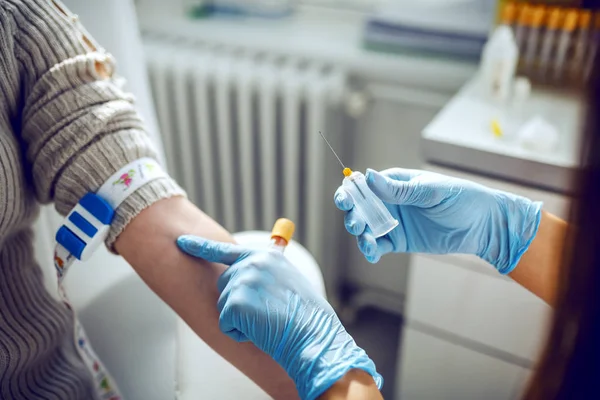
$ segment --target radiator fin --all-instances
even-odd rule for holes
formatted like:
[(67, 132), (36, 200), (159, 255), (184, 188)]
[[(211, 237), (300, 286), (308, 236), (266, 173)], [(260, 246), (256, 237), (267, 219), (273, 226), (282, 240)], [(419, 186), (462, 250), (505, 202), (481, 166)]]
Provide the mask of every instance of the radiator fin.
[[(343, 72), (315, 63), (204, 45), (184, 44), (157, 39), (146, 39), (146, 50), (151, 85), (170, 171), (186, 190), (191, 200), (231, 232), (250, 230), (269, 230), (277, 218), (284, 216), (296, 222), (297, 230), (296, 240), (304, 244), (320, 262), (326, 249), (343, 231), (340, 227), (341, 213), (330, 213), (334, 186), (331, 182), (341, 182), (339, 171), (331, 169), (330, 157), (318, 134), (320, 129), (334, 142), (341, 140), (341, 100), (346, 82)], [(333, 225), (331, 214), (335, 214), (339, 220)]]

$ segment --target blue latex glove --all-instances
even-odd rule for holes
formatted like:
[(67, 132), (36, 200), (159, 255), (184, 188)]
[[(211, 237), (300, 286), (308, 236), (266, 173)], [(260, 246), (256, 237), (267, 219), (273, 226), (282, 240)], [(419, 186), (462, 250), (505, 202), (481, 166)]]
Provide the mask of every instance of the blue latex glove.
[(309, 281), (280, 253), (266, 250), (257, 250), (227, 243), (216, 242), (193, 236), (182, 236), (176, 241), (183, 251), (193, 256), (230, 266), (218, 279), (218, 288), (221, 294), (217, 304), (220, 314), (219, 324), (221, 331), (238, 342), (250, 341), (280, 364), (294, 381), (302, 399), (315, 399), (352, 369), (361, 369), (372, 375), (380, 389), (383, 382), (373, 362), (347, 332), (329, 303), (313, 289)]
[(336, 206), (346, 212), (345, 221), (346, 230), (358, 237), (358, 247), (370, 262), (376, 263), (384, 253), (397, 252), (441, 254), (459, 253), (476, 255), (490, 263), (502, 274), (507, 274), (514, 269), (537, 233), (541, 217), (541, 203), (508, 193), (488, 188), (472, 182), (425, 171), (394, 168), (379, 172), (367, 169), (366, 180), (370, 188), (386, 205), (399, 224), (393, 231), (382, 237), (375, 239), (363, 220), (353, 208), (352, 198), (341, 187), (337, 190), (334, 198)]

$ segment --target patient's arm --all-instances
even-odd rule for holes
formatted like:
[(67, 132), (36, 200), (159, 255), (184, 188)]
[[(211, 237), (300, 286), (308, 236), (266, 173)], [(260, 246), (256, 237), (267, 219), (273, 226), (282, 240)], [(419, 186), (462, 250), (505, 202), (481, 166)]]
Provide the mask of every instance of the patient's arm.
[[(71, 20), (76, 19), (63, 7), (46, 0), (9, 2), (9, 13), (0, 0), (0, 20), (11, 21), (8, 40), (1, 39), (8, 48), (6, 54), (15, 54), (13, 58), (0, 61), (13, 79), (8, 85), (18, 101), (8, 104), (19, 140), (24, 143), (23, 148), (29, 179), (26, 195), (34, 191), (40, 203), (54, 201), (58, 211), (65, 216), (86, 193), (95, 192), (114, 173), (131, 162), (143, 157), (156, 158), (155, 150), (133, 102), (133, 96), (125, 92), (112, 78), (115, 63)], [(171, 196), (183, 193), (171, 178), (161, 178), (148, 183), (127, 198), (116, 211), (107, 240), (108, 247), (115, 246), (150, 286), (212, 347), (276, 398), (291, 399), (296, 397), (293, 383), (274, 361), (249, 344), (238, 344), (220, 333), (218, 326), (216, 279), (224, 268), (218, 265), (204, 265), (181, 254), (174, 243), (181, 233), (192, 233), (220, 240), (232, 240), (227, 232), (183, 198)], [(32, 22), (23, 16), (36, 16)]]
[(549, 213), (544, 211), (541, 219), (539, 228), (535, 238), (515, 269), (508, 275), (514, 280), (549, 304), (554, 306), (558, 284), (568, 230), (567, 222)]
[(382, 400), (383, 398), (373, 379), (373, 377), (364, 371), (356, 369), (350, 371), (321, 396), (320, 395), (319, 400)]
[(219, 331), (218, 320), (219, 316), (216, 304), (219, 295), (216, 283), (225, 266), (189, 257), (180, 252), (176, 245), (176, 238), (183, 234), (192, 234), (221, 241), (234, 241), (227, 231), (184, 198), (174, 197), (169, 199), (159, 201), (143, 211), (128, 225), (115, 242), (116, 249), (133, 267), (145, 282), (167, 303), (173, 308), (204, 341), (276, 399), (293, 399), (298, 397), (294, 384), (281, 367), (272, 359), (250, 343), (238, 343), (230, 339)]

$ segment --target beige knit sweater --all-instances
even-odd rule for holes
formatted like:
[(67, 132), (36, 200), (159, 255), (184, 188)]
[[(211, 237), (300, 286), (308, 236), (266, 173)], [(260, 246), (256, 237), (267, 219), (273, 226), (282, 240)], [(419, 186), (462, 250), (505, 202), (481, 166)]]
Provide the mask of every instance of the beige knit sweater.
[[(51, 0), (0, 0), (0, 399), (95, 399), (92, 381), (73, 345), (72, 317), (62, 304), (57, 302), (45, 291), (40, 269), (33, 257), (33, 234), (31, 226), (36, 217), (39, 203), (54, 202), (59, 213), (66, 214), (86, 192), (97, 190), (104, 181), (125, 164), (144, 156), (155, 157), (155, 152), (133, 103), (132, 96), (121, 90), (110, 77), (113, 67), (111, 60), (90, 37), (84, 35), (75, 17)], [(119, 207), (106, 244), (110, 246), (129, 221), (143, 209), (160, 199), (183, 193), (171, 179), (161, 179), (146, 185), (131, 196)]]

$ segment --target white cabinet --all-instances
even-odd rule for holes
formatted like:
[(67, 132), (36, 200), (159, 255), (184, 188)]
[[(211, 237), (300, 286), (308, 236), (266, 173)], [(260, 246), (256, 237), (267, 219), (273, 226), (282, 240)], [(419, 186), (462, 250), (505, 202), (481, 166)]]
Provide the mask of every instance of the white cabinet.
[(461, 267), (458, 258), (449, 259), (452, 263), (446, 257), (414, 256), (411, 261), (405, 319), (427, 325), (518, 357), (530, 360), (535, 360), (543, 342), (550, 308), (541, 300), (516, 283), (507, 278), (480, 273), (475, 270)]
[(430, 335), (409, 328), (404, 330), (403, 346), (400, 350), (401, 363), (396, 382), (395, 400), (506, 400), (515, 398), (522, 391), (522, 387), (526, 381), (528, 373), (524, 368), (471, 350), (448, 342)]
[[(491, 399), (506, 400), (516, 398), (521, 394), (545, 340), (551, 309), (537, 297), (507, 277), (499, 275), (493, 268), (475, 257), (459, 255), (445, 256), (414, 255), (410, 261), (405, 313), (406, 321), (399, 358), (398, 378), (396, 384), (396, 398), (405, 400), (468, 399)], [(544, 202), (544, 209), (563, 218), (568, 217), (569, 197), (439, 167), (425, 166), (428, 170), (471, 180), (493, 188), (507, 191)]]

